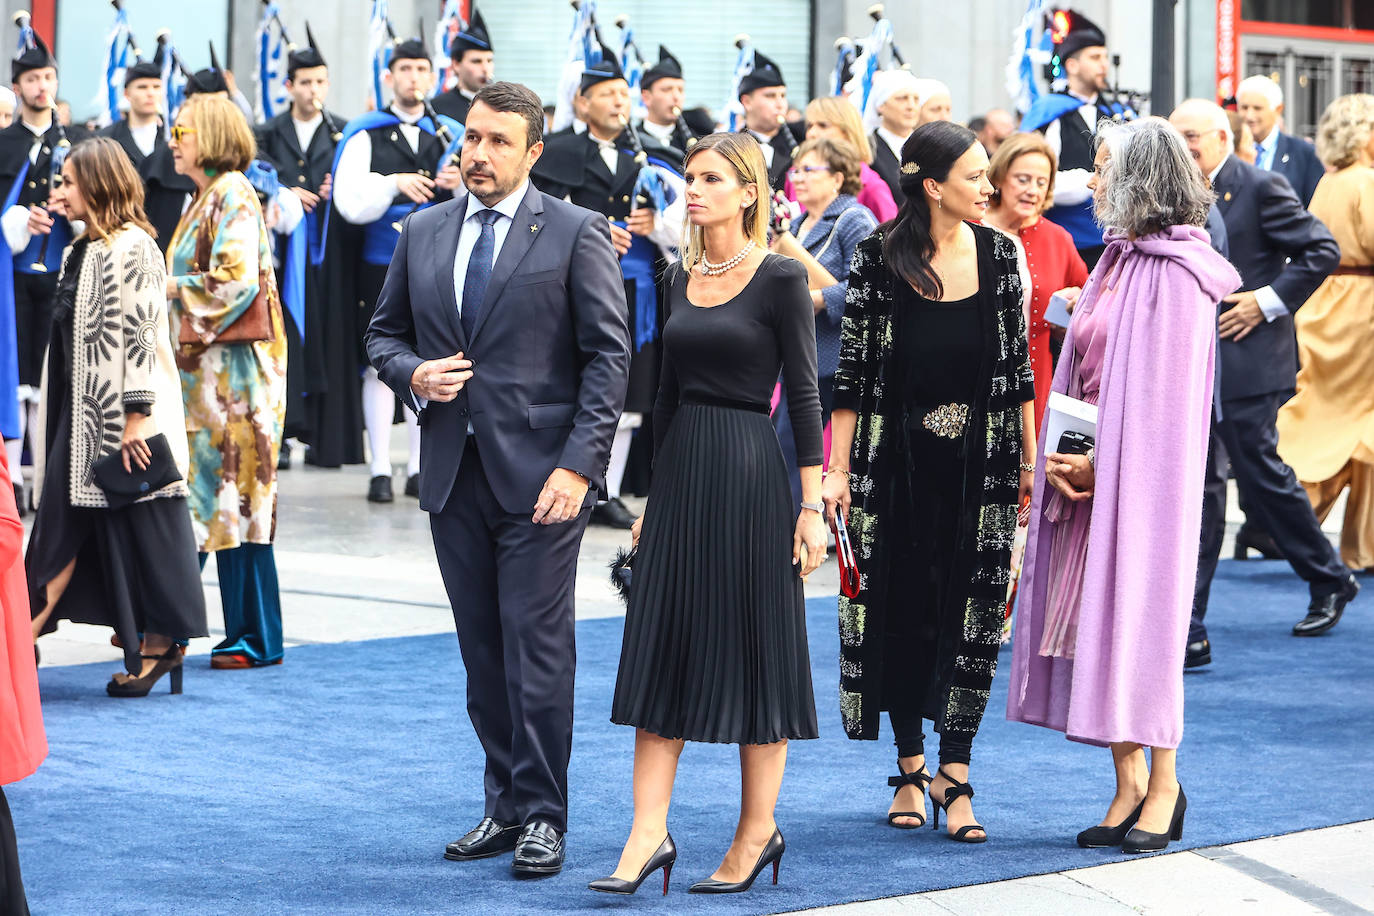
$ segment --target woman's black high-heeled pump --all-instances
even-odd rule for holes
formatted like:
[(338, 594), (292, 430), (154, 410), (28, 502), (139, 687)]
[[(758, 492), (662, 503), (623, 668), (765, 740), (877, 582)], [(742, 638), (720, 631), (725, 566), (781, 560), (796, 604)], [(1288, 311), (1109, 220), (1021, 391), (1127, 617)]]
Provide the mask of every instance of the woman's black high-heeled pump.
[(671, 871), (678, 854), (670, 832), (641, 870), (637, 878), (631, 881), (610, 876), (590, 882), (588, 886), (591, 890), (606, 893), (625, 895), (633, 895), (649, 875), (661, 867), (664, 873), (663, 894), (667, 894)]
[(1181, 840), (1183, 825), (1187, 804), (1186, 796), (1180, 783), (1178, 795), (1168, 831), (1161, 833), (1152, 833), (1136, 828), (1131, 829), (1126, 835), (1122, 844), (1122, 851), (1128, 853), (1138, 853), (1158, 851), (1165, 849), (1171, 840), (1176, 841)]
[(1129, 815), (1116, 826), (1095, 826), (1080, 832), (1077, 836), (1077, 844), (1083, 848), (1102, 848), (1115, 847), (1122, 844), (1127, 834), (1134, 826), (1138, 820), (1144, 805), (1143, 799)]
[[(952, 785), (944, 792), (944, 801), (937, 801), (932, 794), (931, 799), (934, 805), (933, 814), (933, 828), (939, 830), (940, 810), (948, 811), (949, 806), (960, 797), (966, 796), (971, 800), (975, 792), (969, 783), (960, 783), (941, 768), (937, 768), (937, 774), (947, 779)], [(980, 825), (975, 823), (967, 825), (948, 835), (953, 840), (973, 844), (984, 843), (987, 839), (987, 831)], [(970, 836), (971, 831), (980, 831), (982, 836)]]
[(760, 872), (771, 862), (773, 866), (773, 884), (777, 885), (780, 860), (785, 850), (785, 844), (782, 834), (776, 829), (762, 851), (751, 873), (745, 880), (733, 883), (723, 882), (708, 878), (689, 886), (689, 893), (710, 893), (714, 894), (737, 893), (749, 890)]
[[(901, 768), (899, 763), (899, 775), (888, 778), (888, 785), (894, 787), (894, 799), (904, 786), (911, 785), (917, 788), (919, 796), (924, 800), (926, 790), (932, 780), (931, 776), (925, 771), (924, 767), (910, 773), (901, 772)], [(890, 812), (887, 816), (887, 821), (890, 826), (899, 829), (916, 829), (924, 826), (927, 818), (924, 809), (918, 812), (898, 811)], [(918, 824), (897, 824), (894, 819), (900, 817), (907, 817), (920, 820)]]
[(141, 659), (156, 659), (157, 663), (151, 671), (142, 676), (121, 681), (113, 679), (107, 684), (107, 694), (112, 697), (121, 697), (130, 698), (147, 696), (157, 681), (166, 673), (170, 672), (170, 694), (182, 694), (183, 657), (179, 646), (173, 643), (163, 655), (140, 655)]

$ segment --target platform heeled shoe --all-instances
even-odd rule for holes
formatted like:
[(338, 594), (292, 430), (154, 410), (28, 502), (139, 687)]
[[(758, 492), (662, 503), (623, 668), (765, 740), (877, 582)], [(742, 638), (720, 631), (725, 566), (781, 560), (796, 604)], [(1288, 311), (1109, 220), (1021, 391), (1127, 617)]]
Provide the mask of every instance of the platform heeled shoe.
[(659, 869), (663, 868), (663, 895), (667, 894), (671, 871), (676, 860), (677, 852), (670, 832), (633, 881), (610, 876), (590, 882), (588, 886), (591, 890), (610, 894), (633, 895), (650, 874)]
[(785, 842), (779, 830), (775, 828), (774, 832), (762, 851), (750, 875), (742, 881), (731, 883), (708, 878), (689, 886), (689, 893), (707, 893), (714, 894), (737, 893), (749, 890), (760, 872), (771, 862), (773, 866), (773, 885), (777, 884), (781, 856), (785, 851)]
[(184, 667), (182, 651), (178, 645), (174, 643), (161, 655), (140, 655), (141, 659), (154, 659), (158, 662), (148, 674), (124, 680), (112, 679), (107, 685), (107, 694), (112, 697), (134, 698), (147, 696), (153, 687), (163, 674), (170, 672), (170, 694), (181, 694)]
[[(936, 774), (942, 776), (951, 783), (950, 787), (945, 791), (943, 801), (937, 801), (932, 794), (931, 799), (934, 805), (933, 812), (933, 828), (938, 830), (940, 825), (940, 811), (947, 812), (951, 804), (959, 798), (966, 796), (971, 800), (975, 792), (969, 783), (957, 781), (940, 767)], [(987, 831), (980, 825), (976, 823), (967, 825), (948, 835), (952, 840), (973, 844), (985, 843), (987, 839)], [(980, 831), (982, 836), (969, 836), (972, 831)]]
[(1128, 833), (1138, 820), (1143, 809), (1143, 799), (1117, 826), (1095, 826), (1080, 832), (1077, 836), (1077, 844), (1083, 848), (1106, 848), (1120, 846)]
[(1183, 825), (1187, 804), (1186, 796), (1180, 783), (1177, 797), (1169, 828), (1165, 833), (1152, 833), (1136, 828), (1131, 829), (1126, 835), (1122, 844), (1122, 851), (1128, 853), (1138, 853), (1159, 851), (1165, 849), (1170, 841), (1181, 841)]

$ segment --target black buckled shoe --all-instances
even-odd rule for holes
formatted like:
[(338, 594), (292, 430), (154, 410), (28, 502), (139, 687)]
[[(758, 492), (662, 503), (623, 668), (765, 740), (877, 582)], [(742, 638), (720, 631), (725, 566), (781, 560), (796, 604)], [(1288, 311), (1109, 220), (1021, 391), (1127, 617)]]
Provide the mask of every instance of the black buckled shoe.
[(1199, 641), (1187, 643), (1185, 651), (1184, 669), (1191, 669), (1209, 665), (1212, 660), (1210, 652), (1210, 641), (1205, 638)]
[(388, 476), (378, 475), (371, 478), (367, 498), (368, 502), (381, 503), (393, 503), (392, 479)]
[(444, 854), (445, 859), (457, 861), (487, 858), (511, 851), (515, 848), (521, 829), (519, 824), (507, 824), (487, 816), (474, 828), (457, 841), (447, 844)]
[(515, 845), (512, 872), (518, 877), (537, 877), (557, 874), (563, 866), (565, 858), (564, 840), (563, 833), (542, 819), (535, 819), (524, 826)]
[(606, 502), (598, 504), (593, 508), (590, 519), (590, 523), (629, 531), (633, 526), (635, 517), (619, 498), (612, 498)]
[(1338, 623), (1346, 606), (1358, 593), (1360, 586), (1353, 574), (1348, 576), (1341, 589), (1329, 595), (1313, 598), (1309, 606), (1307, 615), (1292, 628), (1293, 636), (1317, 636), (1329, 631)]

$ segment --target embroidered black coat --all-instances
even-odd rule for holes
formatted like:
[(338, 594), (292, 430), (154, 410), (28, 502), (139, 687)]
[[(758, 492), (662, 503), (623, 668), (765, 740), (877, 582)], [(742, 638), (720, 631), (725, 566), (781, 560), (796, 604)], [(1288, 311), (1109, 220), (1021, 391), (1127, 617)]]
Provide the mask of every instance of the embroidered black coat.
[[(964, 607), (963, 628), (946, 635), (939, 648), (941, 696), (947, 699), (935, 722), (937, 731), (976, 732), (987, 703), (996, 665), (1016, 522), (1022, 442), (1022, 404), (1034, 397), (1014, 242), (992, 229), (973, 224), (978, 247), (980, 289), (990, 282), (995, 295), (979, 295), (985, 337), (983, 382), (964, 434), (970, 461), (961, 531), (948, 533), (959, 540), (958, 578), (953, 597)], [(840, 701), (844, 729), (852, 739), (877, 739), (879, 712), (888, 705), (881, 696), (885, 618), (889, 605), (902, 599), (887, 590), (890, 541), (887, 532), (895, 474), (905, 472), (898, 448), (901, 425), (900, 397), (887, 375), (893, 359), (894, 284), (904, 282), (885, 264), (882, 229), (858, 244), (852, 262), (843, 323), (840, 361), (835, 380), (835, 410), (855, 410), (857, 421), (850, 464), (852, 502), (849, 524), (855, 543), (861, 590), (855, 599), (839, 597)]]

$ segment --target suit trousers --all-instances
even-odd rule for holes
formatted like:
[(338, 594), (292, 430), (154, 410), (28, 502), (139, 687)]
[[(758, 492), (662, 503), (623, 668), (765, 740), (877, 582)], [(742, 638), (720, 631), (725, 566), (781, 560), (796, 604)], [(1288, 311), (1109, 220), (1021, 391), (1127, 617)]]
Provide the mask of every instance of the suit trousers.
[(1263, 529), (1269, 532), (1297, 575), (1307, 582), (1314, 599), (1340, 591), (1349, 573), (1321, 528), (1304, 489), (1277, 453), (1276, 417), (1279, 408), (1292, 393), (1274, 392), (1222, 402), (1222, 419), (1213, 421), (1207, 468), (1198, 570), (1189, 642), (1206, 639), (1205, 617), (1212, 579), (1216, 569), (1224, 535), (1228, 460), (1247, 511)]
[(515, 514), (503, 512), (488, 482), (474, 437), (469, 435), (448, 503), (429, 517), (437, 558), (452, 608), (467, 680), (467, 710), (485, 754), (485, 814), (505, 823), (522, 824), (539, 817), (564, 832), (567, 819), (567, 773), (572, 737), (575, 663), (574, 582), (579, 549), (591, 511), (585, 507), (572, 521), (548, 526), (531, 522), (532, 510)]

